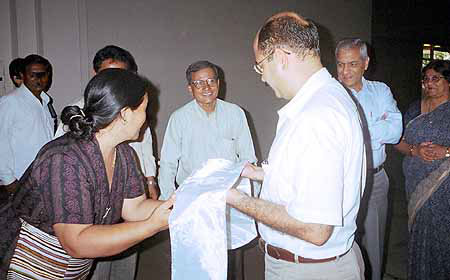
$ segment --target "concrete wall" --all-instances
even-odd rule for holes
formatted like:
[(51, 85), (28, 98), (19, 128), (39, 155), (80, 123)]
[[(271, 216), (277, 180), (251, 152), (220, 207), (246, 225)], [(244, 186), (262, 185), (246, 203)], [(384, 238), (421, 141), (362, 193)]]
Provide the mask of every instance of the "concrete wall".
[[(324, 64), (334, 73), (333, 47), (336, 41), (343, 37), (358, 36), (371, 41), (371, 1), (350, 0), (344, 1), (321, 0), (239, 1), (203, 1), (199, 0), (183, 1), (178, 0), (172, 1), (155, 0), (151, 1), (84, 0), (72, 1), (48, 0), (0, 0), (1, 5), (0, 14), (0, 59), (8, 63), (14, 57), (38, 53), (48, 58), (53, 65), (54, 71), (53, 85), (49, 93), (55, 98), (56, 111), (60, 112), (65, 105), (81, 96), (82, 91), (91, 76), (92, 59), (96, 51), (107, 44), (116, 44), (129, 50), (135, 57), (141, 74), (145, 75), (159, 87), (159, 111), (155, 112), (156, 120), (154, 124), (157, 146), (161, 146), (165, 128), (170, 113), (191, 99), (187, 92), (184, 71), (188, 65), (198, 59), (207, 59), (217, 64), (224, 70), (226, 86), (225, 99), (238, 104), (248, 112), (260, 159), (266, 156), (273, 138), (277, 119), (276, 110), (285, 103), (275, 98), (270, 88), (264, 86), (252, 69), (254, 59), (251, 46), (255, 33), (266, 18), (275, 12), (288, 9), (296, 11), (314, 20), (319, 26)], [(8, 79), (8, 89), (13, 88)]]

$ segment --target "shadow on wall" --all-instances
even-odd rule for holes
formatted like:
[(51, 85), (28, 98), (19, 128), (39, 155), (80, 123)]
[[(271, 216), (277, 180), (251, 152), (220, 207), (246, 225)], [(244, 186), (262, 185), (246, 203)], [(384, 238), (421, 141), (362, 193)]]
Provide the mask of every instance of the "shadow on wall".
[(227, 84), (225, 77), (225, 74), (223, 70), (220, 66), (216, 65), (218, 69), (218, 77), (220, 81), (219, 89), (218, 98), (222, 100), (226, 100)]
[[(256, 133), (256, 130), (253, 119), (250, 114), (247, 110), (241, 107), (243, 109), (246, 116), (247, 120), (254, 146), (257, 159), (262, 159), (260, 144)], [(216, 65), (218, 69), (218, 75), (220, 82), (218, 98), (226, 101), (227, 85), (226, 79), (225, 77), (225, 73), (221, 67)]]
[(335, 40), (329, 29), (315, 22), (318, 30), (319, 36), (320, 42), (319, 40), (321, 56), (321, 61), (324, 67), (326, 67), (329, 72), (336, 78), (336, 67), (334, 51), (337, 42)]
[(152, 137), (152, 143), (153, 153), (156, 159), (158, 159), (158, 139), (155, 133), (155, 129), (158, 124), (157, 116), (160, 109), (160, 103), (159, 99), (160, 93), (160, 88), (151, 82), (151, 81), (144, 77), (147, 81), (148, 103), (146, 111), (147, 118), (146, 123), (143, 127), (142, 132), (148, 125), (151, 129)]

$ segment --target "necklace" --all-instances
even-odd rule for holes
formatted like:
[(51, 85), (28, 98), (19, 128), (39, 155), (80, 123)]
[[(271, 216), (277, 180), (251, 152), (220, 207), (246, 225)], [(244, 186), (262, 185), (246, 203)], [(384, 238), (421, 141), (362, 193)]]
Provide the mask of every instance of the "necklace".
[(108, 185), (110, 193), (110, 195), (107, 206), (105, 209), (105, 213), (102, 217), (102, 224), (108, 215), (111, 209), (111, 205), (110, 207), (111, 201), (111, 190), (114, 177), (114, 173), (116, 160), (117, 155), (116, 150), (115, 148), (114, 151), (111, 167), (110, 174), (109, 178), (110, 177), (111, 182), (110, 183), (108, 178)]

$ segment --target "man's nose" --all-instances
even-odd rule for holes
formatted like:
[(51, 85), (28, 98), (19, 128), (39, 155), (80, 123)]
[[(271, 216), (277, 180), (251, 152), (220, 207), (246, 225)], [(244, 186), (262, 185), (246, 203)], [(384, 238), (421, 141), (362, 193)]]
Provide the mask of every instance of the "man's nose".
[(345, 74), (349, 72), (350, 70), (350, 69), (349, 65), (344, 64), (343, 67), (343, 73), (345, 73)]

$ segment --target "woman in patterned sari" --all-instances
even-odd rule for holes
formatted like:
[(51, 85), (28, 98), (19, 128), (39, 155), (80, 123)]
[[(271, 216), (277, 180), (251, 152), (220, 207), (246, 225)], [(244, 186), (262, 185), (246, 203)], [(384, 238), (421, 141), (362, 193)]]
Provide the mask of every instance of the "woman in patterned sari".
[(94, 258), (115, 255), (162, 230), (167, 228), (173, 198), (165, 202), (146, 199), (144, 191), (144, 181), (139, 172), (133, 151), (126, 141), (138, 139), (140, 129), (146, 119), (147, 93), (147, 82), (136, 74), (120, 69), (107, 69), (95, 76), (89, 83), (84, 93), (85, 105), (82, 110), (77, 106), (68, 106), (63, 110), (61, 120), (71, 129), (65, 135), (50, 142), (43, 147), (20, 181), (20, 187), (11, 203), (1, 211), (0, 220), (2, 227), (0, 246), (0, 256), (2, 261), (1, 280), (7, 275), (7, 279), (86, 279)]
[(450, 279), (450, 179), (449, 175), (450, 169), (450, 105), (448, 101), (450, 93), (450, 62), (437, 60), (427, 65), (423, 70), (423, 80), (424, 98), (419, 102), (413, 104), (404, 117), (406, 125), (402, 141), (395, 147), (406, 155), (403, 166), (408, 204), (409, 228), (410, 236), (409, 240), (408, 279), (433, 280)]

